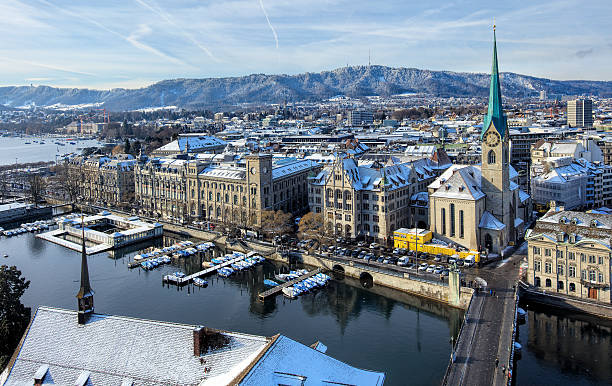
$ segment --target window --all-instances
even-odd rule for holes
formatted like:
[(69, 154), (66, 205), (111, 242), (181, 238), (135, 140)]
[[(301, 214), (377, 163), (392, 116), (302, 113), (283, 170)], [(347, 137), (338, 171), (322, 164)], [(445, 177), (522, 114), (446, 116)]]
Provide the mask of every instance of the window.
[(568, 268), (568, 276), (571, 277), (576, 277), (576, 267), (572, 265), (571, 264)]
[(596, 263), (596, 256), (592, 255), (589, 255), (589, 263), (593, 264)]
[(455, 204), (450, 204), (450, 228), (449, 232), (451, 237), (455, 236)]
[(545, 256), (549, 257), (550, 255), (551, 257), (551, 250), (547, 248), (546, 250), (545, 248)]
[(461, 210), (459, 212), (459, 236), (460, 238), (464, 238), (464, 212), (465, 211)]
[(586, 262), (586, 258), (585, 254), (581, 253), (580, 255), (581, 259), (581, 262)]
[(489, 165), (490, 164), (494, 164), (496, 161), (496, 156), (494, 151), (492, 150), (490, 150), (487, 157)]
[(545, 262), (545, 273), (551, 273), (552, 271), (552, 266), (551, 262)]
[(539, 260), (535, 260), (534, 263), (534, 271), (539, 272), (541, 269), (541, 262)]
[(595, 282), (597, 278), (596, 271), (592, 270), (590, 270), (589, 273), (589, 279), (591, 282)]
[(598, 258), (598, 262), (599, 264), (603, 264), (604, 262), (604, 258), (603, 256), (599, 256)]
[(351, 221), (351, 215), (347, 214), (345, 216), (345, 221)]
[(532, 249), (533, 254), (536, 255), (540, 255), (541, 251), (539, 247), (535, 247), (535, 245)]
[(601, 273), (598, 273), (598, 280), (600, 283), (604, 281), (604, 278), (603, 273), (599, 272)]
[(551, 287), (552, 284), (551, 279), (547, 278), (545, 282), (545, 286), (547, 287)]
[(373, 231), (376, 233), (377, 233), (381, 230), (380, 229), (378, 225), (374, 225), (373, 227)]
[(564, 282), (562, 281), (558, 281), (557, 288), (557, 290), (563, 290), (564, 288)]
[(586, 270), (581, 270), (581, 278), (582, 280), (586, 280), (587, 276), (587, 274)]
[(563, 264), (558, 264), (557, 267), (557, 275), (563, 275), (564, 273), (564, 268)]
[(541, 282), (540, 277), (535, 277), (534, 280), (534, 284), (536, 287), (540, 287), (541, 286)]
[(441, 232), (442, 234), (446, 234), (446, 209), (444, 208), (442, 208), (441, 213)]
[(575, 292), (575, 285), (574, 283), (570, 283), (569, 286), (569, 291), (571, 292)]
[(571, 260), (575, 260), (575, 253), (573, 252), (568, 252), (568, 259)]
[(559, 250), (557, 250), (556, 253), (556, 257), (559, 258), (563, 258), (563, 251)]

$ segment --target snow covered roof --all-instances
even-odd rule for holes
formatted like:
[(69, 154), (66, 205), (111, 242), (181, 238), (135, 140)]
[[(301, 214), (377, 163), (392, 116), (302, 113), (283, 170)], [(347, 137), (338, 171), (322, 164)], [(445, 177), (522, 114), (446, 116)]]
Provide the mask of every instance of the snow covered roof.
[(246, 168), (223, 166), (209, 166), (201, 171), (198, 175), (219, 178), (224, 178), (229, 179), (240, 180), (245, 179), (246, 175)]
[(243, 385), (252, 385), (256, 386), (263, 385), (291, 384), (310, 385), (369, 385), (376, 386), (383, 385), (385, 377), (384, 373), (358, 369), (328, 356), (313, 348), (303, 345), (284, 336), (279, 336), (268, 350), (238, 384)]
[(286, 177), (296, 173), (302, 172), (306, 170), (313, 169), (318, 167), (318, 163), (312, 160), (305, 159), (299, 160), (293, 158), (282, 160), (276, 160), (273, 164), (272, 174), (272, 178), (275, 179)]
[(224, 147), (228, 144), (219, 138), (202, 135), (179, 135), (179, 138), (155, 150), (155, 152), (166, 153), (177, 153), (186, 151), (187, 145), (188, 143), (189, 151), (197, 151), (195, 152), (218, 149)]
[(431, 196), (435, 197), (452, 198), (472, 200), (477, 200), (486, 196), (480, 188), (481, 184), (481, 174), (480, 169), (470, 165), (458, 165), (454, 164), (449, 168), (433, 182), (428, 187), (435, 190)]
[(479, 228), (494, 230), (502, 230), (504, 229), (506, 225), (501, 222), (494, 216), (488, 211), (485, 211), (482, 216), (481, 220), (479, 224)]
[(33, 376), (41, 366), (48, 366), (44, 382), (72, 386), (81, 374), (89, 373), (89, 385), (119, 385), (128, 378), (138, 385), (213, 385), (218, 377), (230, 375), (237, 376), (265, 349), (270, 340), (266, 337), (234, 333), (221, 333), (228, 341), (222, 348), (209, 351), (199, 356), (194, 355), (194, 330), (197, 326), (124, 317), (93, 314), (85, 325), (77, 324), (77, 312), (47, 307), (39, 307), (33, 319), (6, 381), (5, 386), (32, 384)]
[(530, 198), (530, 195), (522, 190), (521, 188), (519, 191), (519, 199), (521, 203), (523, 203)]

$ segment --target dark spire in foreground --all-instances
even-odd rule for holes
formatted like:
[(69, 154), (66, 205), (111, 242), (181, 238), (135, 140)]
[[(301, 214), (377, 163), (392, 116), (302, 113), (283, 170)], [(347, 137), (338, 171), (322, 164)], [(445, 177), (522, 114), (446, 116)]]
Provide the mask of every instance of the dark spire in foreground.
[(89, 277), (85, 241), (85, 234), (84, 229), (85, 227), (83, 214), (81, 217), (82, 237), (81, 264), (81, 272), (80, 289), (76, 296), (78, 300), (78, 320), (79, 324), (85, 324), (88, 315), (93, 312), (94, 308), (93, 303), (93, 296), (94, 292), (91, 287)]
[(503, 139), (506, 131), (506, 119), (503, 110), (501, 90), (498, 67), (495, 26), (494, 24), (494, 36), (493, 59), (490, 84), (489, 102), (487, 115), (485, 117), (482, 131), (482, 135), (488, 129), (491, 123), (492, 123), (500, 134)]

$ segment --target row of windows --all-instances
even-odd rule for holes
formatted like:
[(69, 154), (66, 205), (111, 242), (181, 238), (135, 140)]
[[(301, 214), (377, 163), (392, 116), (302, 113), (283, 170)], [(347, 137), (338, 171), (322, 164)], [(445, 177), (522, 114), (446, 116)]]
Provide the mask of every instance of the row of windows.
[[(604, 264), (605, 256), (587, 255), (583, 253), (579, 254), (581, 262), (587, 262), (588, 258), (588, 263), (593, 264)], [(541, 255), (543, 250), (539, 247), (533, 246), (532, 251), (533, 255)], [(560, 250), (556, 250), (555, 254), (558, 259), (564, 258), (564, 251)], [(544, 248), (544, 256), (551, 257), (553, 249)], [(575, 252), (568, 252), (567, 256), (568, 260), (575, 260), (576, 256)]]
[[(581, 279), (593, 281), (604, 282), (604, 274), (595, 270), (581, 270)], [(575, 278), (577, 270), (575, 265), (568, 265), (568, 277)], [(552, 274), (552, 262), (545, 262), (544, 267), (544, 273), (548, 274)], [(534, 272), (541, 272), (541, 262), (538, 260), (534, 260)], [(557, 275), (564, 275), (564, 264), (557, 264)]]
[[(450, 237), (456, 237), (455, 204), (451, 203), (449, 208), (450, 216), (450, 226), (449, 233)], [(463, 239), (465, 235), (464, 230), (464, 211), (459, 209), (459, 237)], [(442, 208), (441, 213), (441, 233), (446, 236), (446, 208)]]

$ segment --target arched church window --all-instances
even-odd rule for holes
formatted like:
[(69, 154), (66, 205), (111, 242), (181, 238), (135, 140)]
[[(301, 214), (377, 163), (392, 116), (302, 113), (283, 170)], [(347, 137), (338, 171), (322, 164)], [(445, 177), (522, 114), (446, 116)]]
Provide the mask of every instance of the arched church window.
[(490, 164), (494, 164), (496, 161), (496, 156), (494, 151), (492, 150), (490, 150), (488, 154), (488, 163)]

